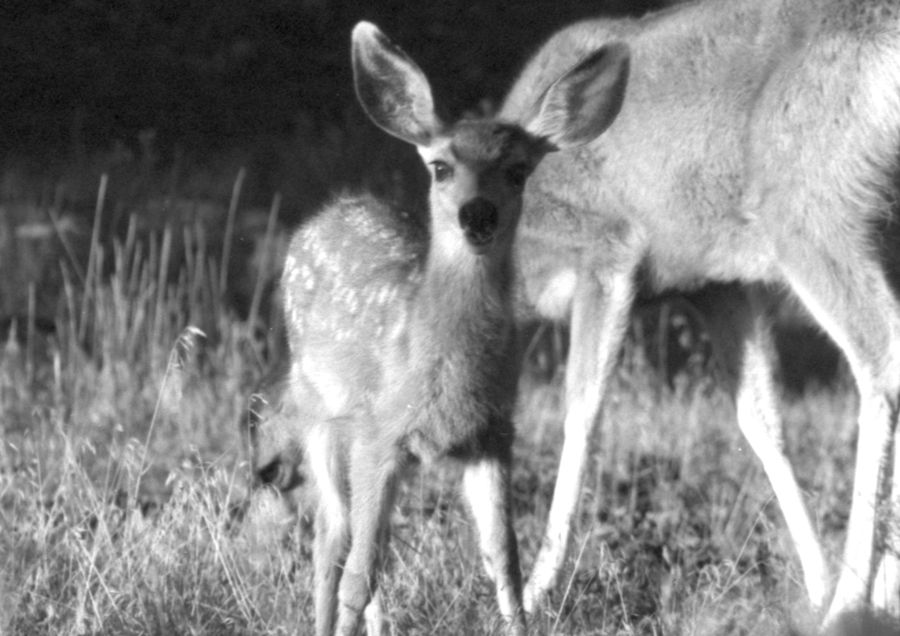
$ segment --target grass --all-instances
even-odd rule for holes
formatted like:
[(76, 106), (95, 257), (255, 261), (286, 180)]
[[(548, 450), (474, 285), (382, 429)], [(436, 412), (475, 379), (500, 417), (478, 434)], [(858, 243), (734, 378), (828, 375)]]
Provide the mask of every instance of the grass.
[[(272, 492), (250, 493), (246, 449), (238, 425), (254, 386), (272, 364), (279, 346), (277, 330), (269, 330), (264, 289), (278, 265), (275, 258), (252, 280), (250, 315), (239, 317), (223, 299), (228, 280), (217, 260), (227, 251), (196, 222), (142, 232), (135, 214), (121, 239), (104, 242), (92, 231), (85, 265), (79, 270), (67, 256), (55, 274), (58, 288), (51, 329), (40, 329), (35, 286), (24, 285), (25, 311), (7, 327), (0, 357), (0, 634), (258, 634), (309, 633), (312, 627), (310, 537)], [(613, 381), (585, 485), (570, 564), (546, 611), (532, 619), (535, 633), (624, 635), (811, 634), (817, 619), (804, 598), (798, 564), (766, 478), (736, 427), (731, 402), (705, 373), (682, 373), (668, 386), (650, 366), (638, 340), (627, 347)], [(394, 516), (391, 571), (382, 583), (387, 610), (396, 634), (501, 634), (492, 588), (481, 571), (473, 531), (457, 491), (458, 469), (443, 466), (426, 469), (406, 485)], [(848, 386), (812, 391), (785, 402), (787, 444), (835, 564), (849, 500), (855, 396)], [(533, 369), (522, 378), (514, 486), (517, 530), (526, 572), (536, 552), (550, 502), (562, 436), (561, 368), (544, 378)], [(276, 200), (263, 244), (264, 253), (274, 252)], [(107, 211), (101, 191), (94, 214), (99, 228)]]

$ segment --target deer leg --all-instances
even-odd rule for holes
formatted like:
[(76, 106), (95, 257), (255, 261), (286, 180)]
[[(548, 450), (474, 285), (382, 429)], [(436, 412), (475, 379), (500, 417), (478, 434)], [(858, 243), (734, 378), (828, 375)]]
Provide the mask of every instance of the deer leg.
[(517, 544), (512, 523), (510, 485), (510, 451), (507, 447), (499, 456), (487, 455), (471, 461), (466, 467), (464, 475), (464, 490), (478, 529), (485, 570), (495, 583), (499, 608), (513, 634), (525, 634), (525, 619), (522, 607), (522, 583)]
[(885, 550), (873, 583), (872, 600), (874, 606), (894, 617), (900, 616), (900, 443), (900, 430), (895, 425), (893, 444), (893, 454), (892, 483), (890, 495), (891, 512), (880, 520), (884, 523), (884, 532)]
[(376, 588), (370, 601), (364, 612), (367, 636), (387, 636), (391, 633), (386, 618), (381, 591)]
[(898, 432), (895, 431), (893, 450), (893, 475), (891, 493), (891, 513), (885, 520), (885, 551), (880, 564), (873, 583), (872, 600), (874, 606), (894, 617), (900, 616), (900, 515), (900, 468), (900, 453), (898, 453)]
[(336, 602), (341, 572), (347, 553), (349, 534), (347, 530), (346, 517), (334, 518), (326, 509), (319, 509), (316, 514), (314, 548), (316, 632), (317, 636), (331, 636), (334, 632), (334, 624), (337, 607)]
[(601, 279), (590, 273), (579, 278), (572, 304), (570, 351), (566, 369), (566, 413), (564, 427), (564, 442), (549, 516), (542, 543), (524, 594), (525, 612), (532, 613), (556, 583), (567, 553), (573, 517), (580, 497), (590, 440), (597, 422), (604, 391), (621, 345), (634, 292), (633, 273), (630, 269)]
[(836, 235), (828, 246), (792, 246), (786, 252), (783, 272), (792, 289), (845, 353), (856, 380), (860, 399), (858, 422), (859, 427), (851, 509), (841, 570), (833, 598), (825, 622), (830, 623), (845, 611), (865, 606), (868, 600), (875, 562), (877, 525), (888, 472), (900, 394), (900, 310), (885, 279), (882, 268), (865, 249), (841, 244), (848, 237)]
[(347, 514), (347, 502), (340, 486), (340, 469), (337, 459), (337, 449), (327, 427), (321, 424), (311, 428), (306, 442), (310, 471), (317, 491), (318, 501), (315, 518), (314, 563), (316, 636), (333, 636), (337, 607), (336, 601), (341, 574), (349, 545), (349, 532)]
[(372, 598), (377, 586), (377, 580), (383, 558), (381, 548), (385, 541), (390, 510), (394, 497), (397, 472), (397, 463), (392, 450), (382, 450), (376, 440), (362, 438), (354, 443), (350, 460), (350, 476), (351, 504), (350, 509), (351, 543), (340, 584), (338, 595), (338, 620), (335, 633), (341, 636), (349, 636), (358, 633), (362, 625), (363, 613)]
[[(364, 613), (367, 636), (389, 636), (391, 632), (390, 626), (387, 621), (381, 589), (376, 587)], [(378, 541), (379, 543), (379, 553), (382, 555), (387, 555), (388, 546), (390, 535), (390, 528), (389, 523), (385, 523), (382, 527)]]
[(819, 539), (806, 508), (796, 477), (784, 447), (783, 428), (773, 384), (773, 365), (776, 355), (765, 301), (756, 290), (739, 290), (729, 287), (725, 296), (720, 292), (714, 295), (704, 313), (708, 318), (709, 333), (736, 402), (738, 424), (752, 449), (761, 462), (778, 501), (802, 567), (807, 594), (813, 606), (821, 609), (824, 605), (829, 585), (828, 569)]

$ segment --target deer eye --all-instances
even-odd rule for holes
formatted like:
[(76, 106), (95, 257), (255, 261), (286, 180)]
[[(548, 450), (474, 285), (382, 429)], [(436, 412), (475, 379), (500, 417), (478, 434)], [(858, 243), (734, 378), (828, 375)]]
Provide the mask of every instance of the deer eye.
[(527, 164), (516, 164), (508, 169), (506, 173), (507, 182), (513, 187), (519, 189), (523, 187), (531, 170)]
[(434, 178), (436, 182), (443, 182), (453, 176), (453, 169), (450, 165), (443, 161), (438, 161), (431, 162)]

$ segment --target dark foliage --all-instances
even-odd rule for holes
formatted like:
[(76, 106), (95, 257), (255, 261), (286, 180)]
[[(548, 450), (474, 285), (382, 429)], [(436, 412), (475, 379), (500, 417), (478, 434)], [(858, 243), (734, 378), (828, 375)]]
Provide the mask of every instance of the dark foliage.
[(0, 133), (8, 150), (101, 148), (115, 139), (132, 140), (140, 130), (154, 129), (162, 143), (227, 147), (254, 135), (290, 134), (301, 112), (304, 120), (338, 122), (353, 101), (349, 65), (349, 31), (360, 18), (377, 22), (420, 61), (430, 77), (437, 77), (438, 103), (449, 102), (454, 113), (473, 106), (483, 97), (498, 98), (528, 51), (562, 23), (603, 11), (640, 13), (660, 2), (652, 0), (620, 0), (601, 3), (582, 0), (507, 2), (485, 0), (426, 3), (331, 0), (236, 0), (228, 2), (205, 0), (118, 2), (111, 0), (9, 0), (0, 11), (0, 57), (5, 97), (0, 103)]

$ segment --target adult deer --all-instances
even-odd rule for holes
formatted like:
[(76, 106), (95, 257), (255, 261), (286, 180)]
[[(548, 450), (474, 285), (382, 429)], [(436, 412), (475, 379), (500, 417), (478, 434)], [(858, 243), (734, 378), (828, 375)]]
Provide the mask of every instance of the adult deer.
[[(876, 546), (878, 510), (887, 477), (900, 397), (900, 308), (876, 249), (875, 223), (886, 216), (893, 201), (900, 134), (900, 3), (895, 0), (704, 0), (636, 20), (595, 20), (578, 23), (554, 34), (525, 67), (498, 114), (502, 120), (520, 117), (561, 71), (607, 42), (624, 41), (632, 51), (632, 74), (620, 115), (603, 137), (576, 152), (547, 158), (528, 182), (517, 255), (528, 299), (541, 316), (571, 322), (571, 352), (566, 371), (565, 441), (544, 540), (525, 592), (525, 609), (532, 610), (557, 579), (563, 563), (582, 480), (587, 449), (636, 289), (692, 288), (707, 281), (740, 281), (748, 285), (719, 312), (715, 337), (732, 376), (739, 424), (769, 477), (799, 555), (810, 600), (816, 607), (826, 604), (831, 583), (825, 559), (785, 451), (771, 380), (773, 346), (759, 284), (791, 291), (846, 354), (860, 393), (859, 433), (852, 505), (840, 574), (826, 620), (844, 610), (871, 602), (896, 612), (900, 610), (897, 521), (887, 551)], [(894, 460), (892, 508), (900, 510), (900, 460)]]
[(418, 461), (449, 457), (464, 462), (464, 488), (478, 526), (484, 565), (495, 581), (500, 610), (514, 633), (524, 633), (519, 562), (510, 513), (509, 476), (513, 430), (510, 414), (515, 395), (516, 357), (513, 345), (512, 287), (513, 238), (520, 218), (524, 181), (547, 152), (592, 142), (615, 118), (622, 100), (628, 68), (628, 51), (620, 45), (601, 47), (565, 68), (516, 118), (463, 120), (450, 127), (436, 116), (429, 84), (422, 70), (373, 25), (362, 22), (352, 32), (352, 58), (357, 96), (368, 116), (386, 132), (414, 145), (433, 175), (429, 199), (430, 236), (409, 217), (370, 196), (339, 197), (298, 230), (289, 248), (282, 284), (291, 356), (289, 391), (304, 428), (308, 465), (320, 499), (315, 524), (316, 631), (319, 635), (356, 633), (377, 585), (395, 485), (403, 469)]

